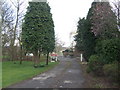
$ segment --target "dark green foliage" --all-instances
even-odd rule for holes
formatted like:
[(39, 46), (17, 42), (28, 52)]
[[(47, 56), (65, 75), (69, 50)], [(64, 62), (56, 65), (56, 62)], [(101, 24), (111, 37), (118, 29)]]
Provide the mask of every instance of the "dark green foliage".
[(88, 73), (92, 72), (91, 71), (91, 70), (88, 66), (86, 69), (87, 74)]
[(93, 55), (95, 52), (95, 38), (93, 33), (89, 31), (85, 31), (87, 32), (84, 34), (84, 41), (83, 39), (84, 47), (84, 54), (83, 54), (86, 60), (88, 60), (92, 54)]
[(75, 38), (76, 44), (76, 48), (80, 51), (84, 51), (83, 55), (86, 61), (88, 61), (89, 57), (95, 53), (95, 44), (96, 42), (95, 41), (96, 39), (93, 32), (91, 30), (92, 25), (91, 16), (93, 15), (92, 11), (95, 3), (96, 4), (97, 3), (93, 2), (92, 5), (92, 7), (90, 8), (87, 16), (85, 20), (85, 18), (79, 20), (78, 24), (78, 28), (77, 33), (78, 33)]
[(77, 31), (77, 35), (75, 36), (75, 40), (77, 44), (76, 43), (76, 47), (79, 51), (83, 51), (84, 49), (83, 50), (84, 46), (83, 40), (85, 40), (83, 38), (85, 31), (84, 32), (85, 28), (85, 18), (82, 19), (81, 18), (78, 22)]
[(102, 42), (101, 41), (103, 40), (97, 39), (96, 42), (95, 52), (98, 54), (101, 54), (102, 52)]
[[(114, 64), (115, 61), (119, 62), (120, 58), (120, 39), (118, 38), (113, 38), (115, 39), (110, 39), (104, 40), (102, 41), (98, 40), (96, 45), (97, 57), (96, 55), (92, 55), (89, 60), (87, 71), (88, 72), (92, 72), (96, 75), (101, 75), (99, 74), (103, 75), (103, 71), (104, 71), (104, 72), (106, 76), (109, 76), (109, 78), (115, 80), (117, 76), (117, 73), (114, 72), (117, 72), (116, 68), (118, 68), (114, 65), (118, 65), (116, 64), (118, 63)], [(102, 67), (104, 66), (102, 65), (104, 65), (106, 66)], [(104, 68), (104, 70), (102, 69), (102, 68)], [(109, 64), (107, 65), (106, 65), (105, 64)], [(110, 76), (109, 75), (110, 72)]]
[(35, 62), (35, 63), (39, 61), (36, 60), (39, 59), (38, 55), (39, 53), (39, 57), (41, 53), (43, 53), (47, 54), (48, 57), (50, 51), (51, 53), (54, 50), (55, 44), (54, 26), (54, 24), (52, 18), (52, 14), (50, 13), (50, 9), (49, 5), (45, 2), (29, 2), (29, 7), (27, 8), (27, 12), (25, 16), (22, 28), (22, 36), (23, 46), (26, 51), (29, 52), (33, 53), (36, 61)]
[(23, 25), (22, 29), (22, 33), (23, 45), (26, 50), (27, 48), (27, 51), (32, 51), (30, 52), (37, 51), (39, 50), (37, 49), (42, 47), (41, 46), (43, 39), (44, 32), (43, 27), (43, 18), (42, 18), (44, 15), (41, 16), (42, 13), (39, 12), (42, 12), (41, 9), (38, 8), (42, 8), (43, 10), (42, 3), (37, 3), (29, 2), (29, 6), (27, 12), (25, 16)]
[(102, 59), (104, 63), (105, 64), (112, 63), (114, 61), (119, 61), (120, 59), (120, 39), (119, 38), (115, 38), (113, 39), (109, 39), (101, 41), (98, 42), (96, 46), (96, 50), (99, 55), (104, 59)]
[(84, 18), (79, 20), (78, 22), (78, 26), (77, 35), (75, 36), (76, 46), (77, 50), (82, 51), (84, 51), (84, 55), (83, 53), (84, 58), (88, 61), (89, 57), (93, 54), (94, 54), (95, 50), (95, 39), (96, 39), (93, 32), (91, 32), (91, 26), (92, 28), (91, 19), (90, 18), (92, 14), (91, 10), (93, 9), (91, 7), (89, 11), (86, 19)]
[(120, 59), (120, 39), (118, 38), (115, 39), (105, 40), (102, 42), (102, 49), (103, 53), (102, 53), (104, 57), (105, 58), (107, 63), (111, 63), (116, 60), (119, 61)]
[(96, 75), (103, 75), (102, 69), (103, 63), (98, 59), (100, 59), (99, 56), (95, 55), (94, 55), (90, 56), (90, 57), (88, 65), (87, 72), (92, 72)]
[(65, 52), (69, 52), (71, 50), (67, 49), (66, 48)]
[(52, 18), (52, 14), (50, 13), (50, 9), (49, 5), (45, 2), (29, 2), (29, 6), (27, 12), (25, 16), (22, 30), (22, 34), (23, 44), (24, 48), (31, 52), (36, 51), (42, 51), (46, 49), (46, 47), (48, 51), (52, 51), (54, 48), (54, 26)]
[(105, 76), (106, 76), (111, 80), (119, 82), (118, 81), (120, 82), (120, 77), (119, 79), (120, 72), (120, 68), (118, 68), (118, 65), (120, 65), (118, 62), (117, 62), (110, 64), (105, 64), (103, 67), (103, 69)]
[[(76, 49), (80, 51), (84, 51), (83, 55), (85, 59), (85, 60), (89, 60), (87, 70), (88, 73), (92, 72), (93, 73), (98, 76), (100, 75), (104, 75), (104, 74), (110, 78), (114, 79), (115, 81), (116, 77), (118, 78), (117, 74), (118, 70), (117, 64), (114, 64), (115, 61), (120, 62), (120, 41), (119, 34), (120, 36), (120, 31), (118, 31), (117, 22), (116, 16), (112, 10), (110, 5), (109, 2), (93, 2), (91, 8), (90, 8), (88, 13), (86, 19), (80, 19), (78, 23), (77, 35), (75, 37), (76, 45)], [(110, 65), (105, 65), (105, 64), (109, 64)]]

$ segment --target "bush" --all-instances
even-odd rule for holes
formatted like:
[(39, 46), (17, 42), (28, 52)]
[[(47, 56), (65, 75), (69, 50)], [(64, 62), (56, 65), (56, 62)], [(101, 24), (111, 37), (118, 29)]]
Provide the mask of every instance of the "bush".
[(120, 68), (118, 68), (118, 63), (114, 63), (110, 64), (107, 64), (103, 66), (103, 70), (105, 75), (106, 76), (111, 80), (116, 81), (120, 81), (119, 75), (120, 71)]
[(92, 71), (89, 67), (89, 65), (86, 69), (87, 74), (88, 73), (92, 72)]
[(100, 57), (96, 55), (94, 55), (90, 56), (90, 58), (88, 64), (87, 72), (92, 72), (96, 75), (103, 75), (102, 68), (103, 65), (101, 61), (100, 62)]
[(105, 40), (101, 42), (102, 44), (102, 51), (101, 55), (102, 55), (104, 59), (104, 63), (107, 64), (111, 63), (115, 61), (119, 61), (120, 59), (120, 39), (116, 38), (115, 39), (111, 39)]
[(96, 44), (95, 51), (97, 54), (101, 54), (102, 52), (102, 40), (98, 40), (100, 39), (96, 40)]

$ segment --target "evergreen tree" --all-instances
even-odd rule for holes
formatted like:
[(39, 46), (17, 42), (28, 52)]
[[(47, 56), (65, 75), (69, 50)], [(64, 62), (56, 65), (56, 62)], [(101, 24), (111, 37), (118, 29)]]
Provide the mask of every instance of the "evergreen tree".
[(92, 14), (93, 15), (92, 11), (94, 7), (94, 6), (96, 3), (97, 2), (93, 2), (92, 5), (92, 6), (89, 10), (88, 14), (86, 18), (86, 21), (84, 18), (79, 20), (78, 25), (78, 29), (75, 41), (77, 41), (76, 44), (76, 48), (79, 50), (83, 50), (84, 52), (84, 54), (83, 55), (87, 62), (89, 58), (92, 54), (96, 53), (95, 52), (95, 37), (93, 32), (91, 32), (92, 23), (91, 18)]
[(89, 10), (88, 14), (87, 15), (86, 20), (82, 21), (81, 19), (78, 23), (78, 29), (77, 33), (78, 33), (76, 36), (76, 48), (78, 48), (78, 50), (82, 50), (83, 49), (84, 53), (84, 57), (87, 61), (91, 55), (95, 53), (95, 47), (97, 42), (102, 39), (102, 40), (107, 39), (118, 37), (120, 32), (118, 31), (117, 24), (117, 20), (115, 15), (111, 9), (111, 5), (110, 7), (109, 2), (93, 2), (90, 9)]
[(93, 9), (92, 12), (93, 14), (91, 18), (92, 20), (92, 32), (94, 32), (95, 36), (98, 36), (102, 38), (103, 39), (109, 39), (115, 37), (117, 37), (119, 33), (117, 25), (117, 18), (115, 14), (116, 13), (113, 13), (112, 9), (111, 11), (111, 7), (109, 3), (110, 2), (96, 2), (96, 4), (95, 4)]
[(89, 10), (86, 18), (85, 27), (85, 31), (83, 32), (85, 32), (83, 36), (84, 40), (83, 39), (84, 47), (84, 55), (83, 53), (84, 58), (88, 61), (89, 57), (95, 53), (95, 50), (96, 38), (94, 35), (94, 34), (91, 30), (92, 25), (92, 21), (91, 18), (93, 15), (92, 10), (93, 12), (94, 6), (95, 6), (97, 2), (93, 2), (90, 9)]
[(49, 5), (45, 2), (29, 2), (29, 6), (27, 10), (27, 13), (26, 13), (23, 25), (22, 37), (23, 43), (24, 48), (29, 52), (33, 53), (35, 58), (34, 57), (34, 61), (35, 65), (37, 65), (39, 61), (39, 57), (38, 56), (41, 52), (46, 51), (52, 51), (52, 50), (54, 47), (54, 26), (52, 18), (52, 14), (50, 13), (50, 9)]
[[(48, 27), (46, 27), (46, 33), (45, 34), (46, 34), (44, 38), (44, 45), (42, 49), (43, 49), (43, 51), (45, 54), (47, 54), (46, 65), (48, 65), (48, 57), (49, 57), (49, 54), (50, 52), (53, 52), (54, 49), (55, 47), (55, 33), (54, 33), (54, 25), (53, 25), (53, 22), (50, 22), (51, 23), (51, 25), (50, 24), (48, 24)], [(51, 20), (52, 21), (52, 20)], [(46, 25), (47, 26), (47, 25)], [(49, 29), (48, 28), (49, 28)], [(48, 30), (47, 30), (48, 29)]]
[(84, 46), (83, 41), (83, 36), (85, 32), (84, 33), (85, 29), (85, 18), (81, 19), (79, 19), (77, 29), (77, 35), (75, 36), (76, 46), (77, 50), (79, 51), (83, 51), (84, 49), (83, 50)]

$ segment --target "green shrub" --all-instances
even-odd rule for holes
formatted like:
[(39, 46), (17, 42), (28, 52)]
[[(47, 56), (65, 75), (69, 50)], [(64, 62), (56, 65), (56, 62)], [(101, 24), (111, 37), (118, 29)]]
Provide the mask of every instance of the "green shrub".
[(118, 63), (115, 63), (111, 64), (107, 64), (103, 66), (103, 70), (105, 75), (111, 80), (116, 81), (120, 81), (119, 77), (118, 76), (120, 75), (118, 75), (120, 72), (120, 68), (118, 68)]
[(99, 40), (98, 39), (96, 45), (95, 50), (98, 55), (102, 57), (101, 61), (102, 60), (103, 63), (104, 61), (104, 64), (108, 64), (114, 62), (115, 61), (119, 61), (120, 59), (120, 39), (118, 38), (113, 38), (113, 39)]
[(95, 84), (93, 88), (105, 88), (104, 85), (99, 83), (100, 84)]
[(118, 61), (120, 60), (120, 39), (118, 38), (114, 38), (116, 39), (112, 39), (104, 40), (101, 42), (102, 46), (102, 53), (101, 54), (104, 59), (103, 59), (105, 64), (108, 64), (114, 62), (115, 60)]
[(88, 72), (89, 74), (92, 70), (88, 67), (86, 69), (87, 74)]
[(100, 57), (96, 55), (92, 55), (92, 57), (91, 55), (88, 63), (88, 68), (90, 69), (87, 69), (87, 72), (92, 72), (96, 75), (103, 75), (102, 68), (103, 65), (101, 61), (100, 62)]
[(102, 52), (102, 41), (98, 39), (97, 41), (96, 39), (96, 44), (95, 51), (97, 54), (101, 54)]

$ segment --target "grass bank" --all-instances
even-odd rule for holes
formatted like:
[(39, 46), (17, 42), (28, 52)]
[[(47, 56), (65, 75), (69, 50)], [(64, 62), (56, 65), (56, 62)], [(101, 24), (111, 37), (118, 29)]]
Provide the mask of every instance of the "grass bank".
[[(12, 63), (14, 62), (9, 61), (5, 62), (2, 62), (2, 86), (3, 88), (16, 83), (27, 79), (32, 78), (32, 77), (44, 72), (52, 68), (60, 62), (55, 62), (53, 63), (49, 62), (49, 65), (44, 67), (34, 68), (33, 66), (33, 62), (29, 61), (24, 61), (22, 65), (18, 64), (20, 63), (18, 62), (15, 64)], [(41, 64), (45, 64), (45, 62), (41, 62)]]
[(118, 84), (117, 86), (116, 83), (114, 83), (108, 80), (109, 79), (104, 76), (96, 76), (92, 73), (87, 73), (87, 70), (86, 72), (88, 65), (86, 62), (79, 62), (82, 70), (83, 75), (86, 80), (85, 82), (85, 86), (83, 87), (88, 88), (118, 88)]

